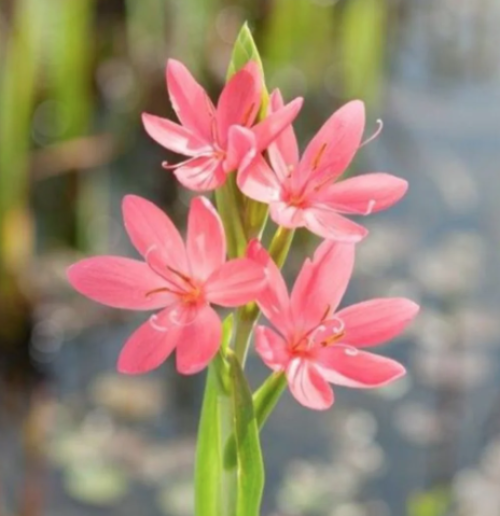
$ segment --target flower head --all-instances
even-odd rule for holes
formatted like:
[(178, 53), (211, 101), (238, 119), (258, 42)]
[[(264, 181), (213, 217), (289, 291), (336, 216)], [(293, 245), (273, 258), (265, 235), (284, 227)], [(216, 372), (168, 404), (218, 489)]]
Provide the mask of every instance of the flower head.
[(256, 330), (256, 348), (264, 362), (273, 370), (285, 373), (291, 393), (304, 406), (319, 410), (329, 408), (335, 399), (329, 383), (356, 388), (371, 388), (385, 385), (402, 376), (405, 372), (404, 366), (393, 360), (358, 349), (377, 345), (400, 334), (418, 312), (418, 306), (410, 300), (399, 298), (374, 299), (336, 311), (350, 279), (354, 262), (354, 244), (325, 241), (317, 248), (312, 261), (307, 259), (301, 270), (290, 295), (280, 271), (258, 243), (252, 243), (247, 254), (267, 268), (269, 279), (268, 286), (262, 291), (257, 300), (260, 308), (275, 329), (259, 325)]
[(267, 282), (264, 268), (248, 258), (235, 259), (226, 262), (226, 244), (224, 230), (218, 214), (206, 198), (198, 197), (192, 200), (189, 213), (186, 246), (170, 219), (152, 203), (142, 198), (128, 195), (124, 198), (123, 211), (125, 227), (134, 246), (143, 257), (144, 261), (112, 256), (102, 256), (85, 259), (71, 266), (68, 271), (69, 281), (76, 290), (93, 300), (112, 307), (136, 310), (162, 310), (149, 318), (127, 341), (120, 355), (117, 368), (122, 372), (133, 374), (146, 372), (157, 367), (176, 349), (177, 368), (180, 373), (193, 374), (204, 368), (218, 351), (221, 335), (221, 321), (210, 303), (228, 307), (239, 306), (255, 299)]
[(295, 118), (302, 104), (302, 99), (296, 99), (288, 105), (276, 110), (261, 122), (253, 126), (261, 105), (263, 83), (256, 61), (250, 61), (230, 79), (224, 88), (215, 107), (205, 91), (196, 81), (184, 65), (177, 60), (168, 60), (166, 76), (168, 91), (172, 104), (181, 124), (149, 114), (143, 114), (143, 124), (148, 134), (162, 146), (176, 153), (189, 156), (188, 160), (172, 166), (165, 164), (165, 168), (173, 168), (177, 178), (185, 187), (197, 191), (210, 191), (220, 186), (225, 182), (227, 174), (234, 171), (257, 153), (261, 153)]
[[(341, 108), (330, 117), (310, 142), (300, 159), (296, 139), (292, 126), (288, 127), (268, 149), (270, 167), (262, 156), (258, 156), (239, 172), (238, 185), (247, 196), (270, 205), (270, 215), (276, 223), (287, 228), (306, 227), (321, 237), (340, 241), (357, 242), (367, 235), (367, 229), (346, 218), (342, 214), (365, 215), (388, 208), (399, 200), (407, 190), (407, 181), (385, 173), (371, 173), (345, 180), (339, 183), (335, 182), (347, 168), (360, 147), (365, 123), (364, 104), (360, 101), (352, 101)], [(271, 110), (280, 110), (283, 104), (280, 91), (274, 91), (271, 98)]]

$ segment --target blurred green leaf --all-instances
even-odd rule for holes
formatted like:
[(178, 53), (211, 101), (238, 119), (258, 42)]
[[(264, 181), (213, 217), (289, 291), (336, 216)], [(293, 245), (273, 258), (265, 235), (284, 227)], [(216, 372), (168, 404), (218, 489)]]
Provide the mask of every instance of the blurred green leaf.
[[(8, 227), (23, 220), (28, 221), (29, 169), (29, 153), (31, 145), (31, 123), (41, 61), (40, 56), (43, 46), (44, 33), (47, 19), (44, 4), (38, 0), (19, 0), (14, 3), (13, 18), (3, 54), (4, 59), (0, 64), (0, 271), (7, 262), (23, 264), (23, 257), (19, 255), (17, 241), (22, 233), (13, 234)], [(20, 253), (29, 253), (31, 243), (26, 241)]]
[(407, 512), (408, 516), (446, 516), (449, 509), (451, 499), (449, 490), (445, 488), (437, 488), (430, 490), (417, 493), (410, 497), (408, 501), (408, 508)]
[(98, 462), (79, 462), (65, 472), (64, 479), (64, 486), (69, 495), (76, 500), (90, 505), (101, 506), (108, 506), (113, 504), (124, 497), (127, 492), (129, 483), (127, 478), (122, 472), (120, 467)]
[(255, 416), (252, 395), (243, 371), (237, 358), (234, 354), (230, 352), (228, 359), (230, 365), (233, 387), (231, 394), (234, 414), (234, 430), (236, 441), (237, 467), (237, 505), (236, 516), (259, 516), (261, 501), (265, 479), (263, 459), (260, 444), (258, 424)]
[(385, 39), (386, 31), (387, 3), (383, 0), (351, 0), (346, 4), (342, 19), (341, 47), (342, 55), (341, 62), (345, 96), (350, 97), (361, 97), (368, 103), (377, 101), (380, 93), (384, 60)]

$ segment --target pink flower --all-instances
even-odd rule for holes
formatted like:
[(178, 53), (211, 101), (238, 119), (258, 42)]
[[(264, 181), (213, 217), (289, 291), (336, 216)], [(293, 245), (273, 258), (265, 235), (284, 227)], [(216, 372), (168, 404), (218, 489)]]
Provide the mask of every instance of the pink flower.
[(324, 241), (315, 252), (313, 260), (306, 259), (290, 296), (281, 273), (265, 251), (256, 243), (252, 243), (248, 250), (248, 256), (267, 267), (269, 279), (268, 286), (260, 294), (257, 301), (261, 310), (277, 331), (265, 326), (258, 326), (256, 330), (256, 348), (262, 359), (272, 370), (285, 372), (291, 393), (303, 406), (320, 410), (330, 407), (335, 399), (329, 383), (356, 388), (372, 388), (387, 384), (405, 374), (404, 366), (393, 360), (358, 349), (363, 347), (377, 345), (398, 335), (417, 314), (419, 307), (410, 300), (399, 298), (376, 299), (353, 305), (335, 313), (348, 284), (354, 264), (354, 244)]
[(260, 108), (262, 96), (262, 81), (257, 63), (252, 61), (234, 75), (225, 86), (215, 108), (205, 91), (195, 80), (183, 64), (175, 60), (168, 60), (166, 76), (168, 90), (173, 107), (182, 125), (150, 114), (143, 114), (143, 123), (147, 132), (154, 140), (167, 149), (191, 157), (187, 160), (174, 166), (165, 165), (165, 168), (173, 168), (177, 178), (185, 187), (197, 191), (206, 191), (215, 189), (225, 182), (227, 174), (238, 169), (241, 163), (266, 149), (282, 130), (288, 126), (297, 115), (303, 102), (301, 98), (296, 99), (285, 107), (275, 110), (271, 115), (248, 131), (255, 121)]
[[(351, 162), (360, 146), (365, 123), (364, 104), (360, 101), (352, 101), (341, 108), (330, 117), (310, 142), (300, 160), (295, 133), (290, 125), (269, 148), (268, 152), (271, 168), (260, 155), (239, 172), (238, 183), (240, 188), (248, 197), (270, 205), (270, 215), (277, 224), (289, 228), (304, 227), (324, 238), (342, 241), (357, 242), (366, 236), (368, 230), (346, 218), (341, 214), (365, 215), (388, 208), (399, 200), (407, 190), (407, 181), (385, 173), (372, 173), (335, 183)], [(279, 110), (283, 104), (279, 91), (274, 91), (271, 100), (272, 110)]]
[(161, 310), (144, 323), (127, 341), (119, 357), (118, 368), (121, 372), (132, 374), (144, 373), (157, 367), (176, 349), (177, 370), (184, 374), (193, 374), (204, 368), (218, 351), (221, 337), (221, 321), (210, 304), (214, 303), (226, 307), (243, 305), (255, 299), (266, 283), (266, 275), (263, 267), (247, 258), (226, 261), (226, 244), (224, 230), (219, 216), (209, 201), (203, 197), (193, 198), (189, 213), (186, 246), (170, 219), (151, 202), (136, 196), (126, 196), (122, 205), (125, 227), (134, 246), (143, 257), (144, 261), (112, 256), (103, 256), (84, 259), (68, 269), (69, 281), (76, 290), (93, 300), (112, 307), (135, 310)]

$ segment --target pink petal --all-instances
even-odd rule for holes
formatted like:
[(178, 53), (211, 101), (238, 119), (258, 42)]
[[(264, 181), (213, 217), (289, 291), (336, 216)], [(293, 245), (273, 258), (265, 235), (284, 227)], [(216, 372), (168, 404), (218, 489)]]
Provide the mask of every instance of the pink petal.
[(330, 209), (323, 207), (310, 207), (304, 212), (305, 226), (312, 232), (325, 239), (335, 240), (340, 242), (357, 243), (367, 236), (368, 230), (362, 226), (350, 220)]
[(370, 388), (383, 386), (399, 378), (405, 374), (405, 368), (399, 363), (389, 358), (358, 350), (352, 347), (337, 344), (330, 347), (326, 347), (316, 350), (315, 357), (315, 362), (327, 380), (338, 385), (356, 388)]
[[(158, 327), (150, 319), (141, 325), (132, 335), (127, 341), (120, 354), (117, 367), (119, 372), (132, 375), (145, 373), (157, 368), (166, 360), (178, 343), (178, 339), (176, 335), (177, 329), (175, 329), (171, 332), (166, 329)], [(162, 319), (161, 311), (157, 318)]]
[(193, 156), (210, 149), (202, 140), (187, 128), (179, 125), (169, 120), (146, 113), (142, 113), (142, 118), (143, 126), (150, 137), (163, 147), (179, 154), (183, 154), (189, 156)]
[(168, 89), (172, 105), (181, 123), (204, 142), (212, 142), (214, 139), (215, 123), (215, 109), (210, 99), (203, 88), (199, 85), (184, 65), (178, 61), (172, 59), (167, 62), (167, 69), (166, 76)]
[[(268, 154), (271, 165), (281, 179), (283, 179), (289, 175), (290, 171), (290, 167), (296, 167), (299, 160), (299, 154), (297, 142), (292, 124), (289, 124), (268, 148)], [(280, 91), (276, 90), (271, 94), (270, 101), (270, 112), (276, 112), (284, 107), (284, 102)]]
[(179, 327), (178, 341), (176, 353), (176, 361), (177, 369), (179, 373), (188, 375), (197, 373), (206, 367), (213, 358), (219, 349), (221, 340), (222, 328), (220, 319), (216, 312), (210, 307), (206, 305), (200, 312), (192, 324), (183, 327)]
[(270, 203), (270, 215), (274, 222), (279, 225), (290, 229), (294, 228), (303, 227), (305, 224), (305, 211), (301, 208), (295, 206), (291, 206), (287, 203), (283, 201), (278, 201)]
[(217, 212), (208, 199), (204, 197), (196, 197), (191, 202), (188, 221), (187, 242), (187, 252), (192, 273), (195, 278), (200, 281), (205, 281), (213, 272), (224, 264), (226, 256), (226, 243), (223, 225), (221, 220)]
[(302, 106), (303, 102), (303, 98), (297, 98), (281, 109), (275, 112), (270, 113), (264, 120), (254, 126), (252, 129), (255, 135), (257, 144), (257, 151), (258, 153), (262, 152), (269, 147), (269, 146), (293, 121), (297, 116)]
[(296, 327), (307, 331), (324, 321), (334, 312), (341, 300), (347, 288), (353, 270), (355, 253), (353, 244), (348, 244), (325, 241), (317, 249), (312, 261), (306, 260), (296, 280), (291, 297), (291, 308)]
[(271, 329), (263, 326), (257, 326), (255, 333), (255, 344), (257, 352), (268, 367), (275, 371), (285, 370), (290, 360), (290, 355), (288, 351), (286, 341)]
[(252, 241), (249, 245), (247, 251), (247, 257), (257, 262), (266, 270), (267, 276), (267, 283), (265, 287), (258, 295), (257, 302), (265, 317), (285, 336), (289, 335), (293, 329), (293, 324), (290, 317), (290, 304), (287, 286), (281, 273), (277, 266), (268, 253), (258, 241)]
[(307, 407), (316, 410), (323, 410), (327, 409), (333, 404), (334, 400), (333, 392), (331, 388), (315, 366), (306, 360), (294, 359), (290, 364), (287, 371), (287, 377), (290, 390), (292, 394), (298, 402)]
[(100, 256), (82, 260), (71, 266), (67, 272), (69, 282), (78, 292), (95, 301), (112, 307), (136, 310), (149, 310), (161, 308), (172, 302), (173, 298), (171, 294), (161, 292), (150, 294), (154, 291), (165, 287), (166, 283), (145, 263), (126, 258), (107, 256)]
[(123, 198), (122, 207), (123, 217), (126, 230), (134, 246), (143, 257), (147, 258), (149, 263), (158, 271), (166, 271), (166, 265), (183, 272), (188, 272), (186, 254), (184, 244), (178, 230), (166, 214), (154, 204), (147, 200), (135, 195), (128, 195)]
[(402, 298), (388, 298), (384, 299), (375, 299), (350, 306), (340, 311), (336, 315), (345, 324), (345, 334), (341, 341), (347, 344), (357, 346), (372, 346), (380, 344), (397, 336), (412, 322), (419, 310), (419, 306), (410, 300)]
[(234, 74), (224, 88), (219, 98), (217, 106), (217, 122), (220, 140), (220, 144), (225, 147), (230, 126), (235, 125), (240, 125), (248, 127), (252, 125), (260, 108), (262, 91), (262, 81), (259, 70), (258, 64), (254, 61), (250, 61), (240, 70)]
[(193, 159), (187, 164), (179, 167), (174, 170), (174, 174), (182, 185), (189, 189), (200, 192), (213, 190), (225, 183), (227, 177), (223, 169), (221, 160), (211, 156), (206, 156)]
[(391, 175), (383, 173), (372, 173), (348, 179), (332, 185), (324, 191), (320, 192), (321, 200), (325, 203), (329, 204), (331, 208), (342, 213), (349, 213), (363, 215), (367, 215), (371, 213), (387, 209), (401, 199), (407, 191), (408, 185), (407, 181)]
[(279, 200), (281, 188), (276, 175), (266, 162), (262, 155), (258, 155), (246, 168), (242, 168), (238, 173), (237, 180), (238, 186), (245, 195), (260, 202), (267, 203)]
[(256, 150), (256, 144), (255, 137), (252, 131), (244, 127), (235, 125), (230, 127), (228, 134), (228, 140), (227, 145), (226, 158), (223, 164), (225, 172), (228, 173), (240, 169), (244, 169), (255, 158)]
[(324, 124), (306, 148), (299, 167), (301, 175), (305, 177), (316, 176), (320, 181), (326, 177), (334, 179), (344, 172), (349, 165), (360, 146), (365, 124), (365, 113), (363, 101), (358, 100), (349, 102), (334, 113)]
[(255, 300), (266, 284), (267, 279), (264, 268), (250, 259), (244, 258), (239, 258), (227, 262), (212, 274), (205, 283), (205, 292), (207, 300), (213, 303), (228, 307), (239, 306)]

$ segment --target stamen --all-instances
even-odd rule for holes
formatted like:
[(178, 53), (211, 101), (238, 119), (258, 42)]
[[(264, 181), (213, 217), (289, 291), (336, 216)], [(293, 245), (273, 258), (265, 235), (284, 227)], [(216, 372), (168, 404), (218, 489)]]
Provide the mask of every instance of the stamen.
[(158, 318), (156, 314), (154, 314), (150, 317), (149, 321), (150, 325), (157, 331), (162, 332), (167, 332), (168, 330), (168, 328), (162, 326), (156, 323), (156, 322)]
[(184, 166), (189, 164), (200, 157), (202, 157), (206, 156), (206, 154), (202, 154), (187, 159), (176, 164), (170, 164), (166, 161), (163, 161), (161, 165), (163, 169), (169, 170), (173, 170), (179, 167)]
[(190, 277), (175, 269), (167, 265), (167, 269), (181, 279), (191, 287), (196, 288), (196, 286), (193, 281)]
[(145, 295), (148, 298), (155, 294), (165, 292), (176, 295), (184, 295), (184, 293), (180, 291), (176, 291), (168, 288), (166, 287), (161, 287), (163, 288), (158, 288), (147, 292)]
[(312, 170), (316, 170), (319, 165), (319, 163), (326, 149), (327, 145), (326, 143), (323, 143), (318, 152), (314, 158), (312, 164)]
[(360, 144), (359, 148), (363, 147), (375, 139), (381, 132), (383, 128), (383, 122), (381, 119), (377, 119), (376, 123), (378, 127), (377, 128), (374, 134), (365, 141)]

